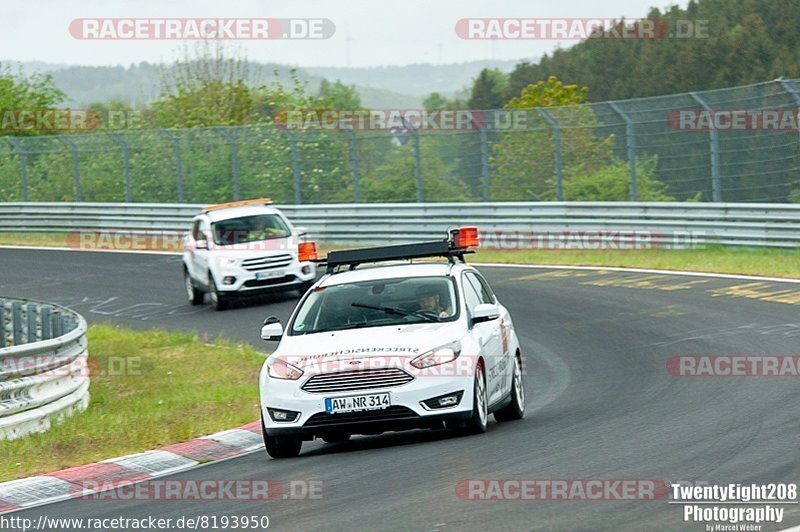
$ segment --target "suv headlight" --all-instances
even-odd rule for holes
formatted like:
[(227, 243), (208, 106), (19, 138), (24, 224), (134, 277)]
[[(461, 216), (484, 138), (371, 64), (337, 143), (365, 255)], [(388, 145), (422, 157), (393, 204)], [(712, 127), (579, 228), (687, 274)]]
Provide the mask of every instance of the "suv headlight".
[(273, 378), (284, 380), (297, 380), (303, 375), (303, 371), (295, 366), (277, 357), (268, 367), (268, 375)]
[(237, 266), (241, 263), (241, 259), (230, 257), (221, 257), (218, 259), (221, 267), (232, 267)]
[(414, 367), (418, 369), (423, 369), (434, 366), (454, 361), (460, 355), (461, 345), (459, 341), (455, 341), (444, 345), (415, 357), (410, 363)]

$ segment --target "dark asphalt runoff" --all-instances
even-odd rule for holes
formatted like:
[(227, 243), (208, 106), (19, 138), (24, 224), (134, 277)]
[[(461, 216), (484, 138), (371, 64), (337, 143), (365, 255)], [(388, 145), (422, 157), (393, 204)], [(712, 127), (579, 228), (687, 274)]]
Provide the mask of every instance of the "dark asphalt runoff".
[[(667, 372), (667, 360), (674, 355), (800, 355), (800, 284), (623, 272), (481, 267), (515, 321), (525, 357), (526, 419), (504, 424), (491, 423), (485, 435), (461, 437), (444, 432), (418, 431), (357, 438), (342, 444), (307, 443), (297, 459), (270, 460), (264, 451), (206, 466), (171, 477), (177, 479), (276, 480), (287, 486), (292, 482), (322, 481), (321, 498), (210, 502), (72, 500), (18, 512), (14, 516), (172, 518), (210, 516), (269, 516), (271, 528), (284, 530), (707, 530), (703, 522), (684, 522), (681, 504), (670, 504), (669, 498), (639, 501), (599, 500), (524, 501), (462, 500), (455, 491), (459, 481), (474, 479), (558, 480), (595, 479), (673, 482), (762, 484), (800, 481), (800, 379), (796, 377), (679, 377)], [(192, 330), (262, 345), (257, 335), (263, 318), (272, 313), (285, 320), (296, 301), (294, 293), (221, 312), (185, 303), (178, 256), (0, 249), (0, 294), (60, 302), (82, 313), (91, 323), (112, 322), (135, 327)], [(779, 530), (800, 524), (800, 506), (786, 505), (782, 524), (767, 524), (760, 530)]]

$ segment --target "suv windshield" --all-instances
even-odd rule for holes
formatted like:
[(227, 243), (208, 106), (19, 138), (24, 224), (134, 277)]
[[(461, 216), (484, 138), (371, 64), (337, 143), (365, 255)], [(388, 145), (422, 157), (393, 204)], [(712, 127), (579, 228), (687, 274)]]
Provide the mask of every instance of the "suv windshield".
[(281, 217), (275, 214), (262, 214), (229, 219), (215, 222), (211, 225), (214, 241), (218, 245), (230, 245), (249, 242), (288, 237), (292, 233)]
[(303, 303), (291, 325), (290, 334), (295, 335), (358, 328), (428, 322), (452, 321), (458, 318), (458, 304), (454, 280), (449, 277), (413, 277), (409, 278), (374, 280), (319, 288), (310, 293)]

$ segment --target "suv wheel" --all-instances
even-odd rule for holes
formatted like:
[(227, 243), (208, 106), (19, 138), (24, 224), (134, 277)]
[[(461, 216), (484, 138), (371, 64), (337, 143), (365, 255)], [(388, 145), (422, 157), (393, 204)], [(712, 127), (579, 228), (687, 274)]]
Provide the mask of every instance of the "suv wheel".
[(184, 266), (183, 274), (185, 287), (188, 298), (191, 305), (199, 305), (203, 303), (204, 293), (195, 287), (191, 277), (188, 272), (188, 271)]
[(215, 310), (220, 311), (224, 310), (228, 308), (228, 301), (218, 290), (213, 277), (209, 271), (210, 295), (210, 299), (213, 306)]

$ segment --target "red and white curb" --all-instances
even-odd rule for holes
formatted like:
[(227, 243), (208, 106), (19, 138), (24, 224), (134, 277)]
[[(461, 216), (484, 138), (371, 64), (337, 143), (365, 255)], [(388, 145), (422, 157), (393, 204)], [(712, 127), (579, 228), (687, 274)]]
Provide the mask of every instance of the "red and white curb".
[[(191, 469), (207, 463), (215, 462), (250, 453), (263, 447), (260, 422), (257, 421), (243, 426), (185, 442), (171, 445), (155, 450), (111, 459), (28, 478), (0, 483), (0, 515), (22, 509), (85, 496)], [(97, 489), (89, 489), (85, 486), (97, 486)]]

